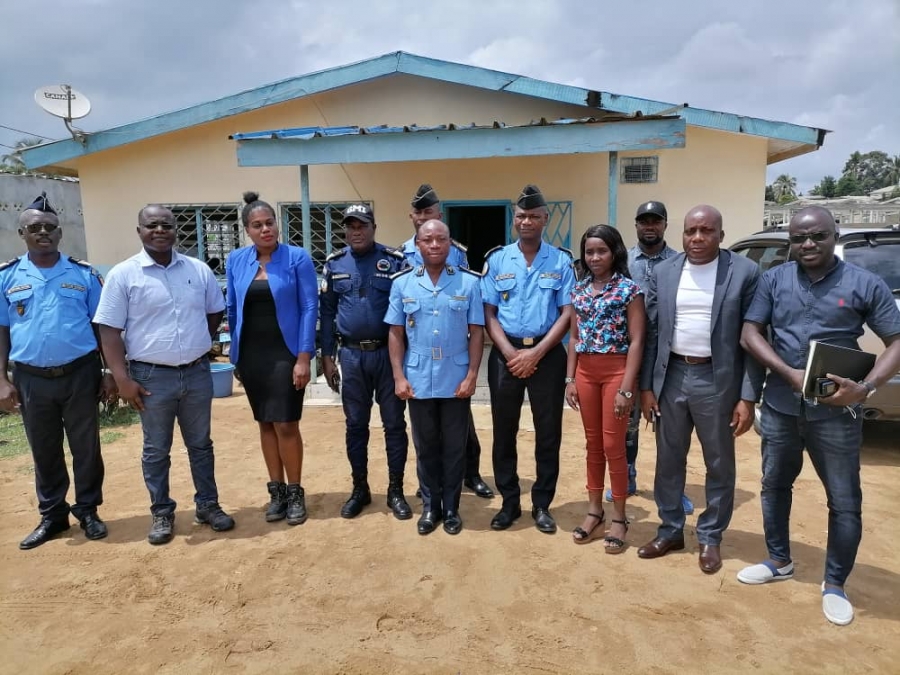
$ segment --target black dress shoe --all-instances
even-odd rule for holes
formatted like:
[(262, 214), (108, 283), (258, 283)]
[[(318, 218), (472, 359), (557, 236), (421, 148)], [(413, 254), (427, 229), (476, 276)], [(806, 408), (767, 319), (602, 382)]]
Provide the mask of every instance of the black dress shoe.
[(426, 535), (434, 531), (437, 527), (437, 523), (441, 521), (441, 516), (439, 512), (431, 511), (424, 511), (417, 523), (417, 530), (420, 535)]
[(532, 516), (535, 521), (536, 528), (541, 532), (550, 534), (556, 532), (557, 526), (555, 521), (547, 508), (536, 507), (532, 509)]
[(475, 476), (465, 479), (464, 484), (467, 488), (471, 489), (478, 497), (489, 499), (494, 498), (494, 493), (481, 477), (482, 476), (476, 474)]
[(654, 559), (664, 556), (671, 551), (679, 551), (685, 549), (685, 543), (683, 537), (678, 539), (669, 539), (661, 537), (657, 537), (640, 548), (637, 553), (639, 558), (648, 559)]
[(64, 520), (58, 520), (42, 519), (38, 527), (19, 543), (20, 550), (27, 550), (32, 549), (45, 543), (58, 534), (67, 530), (71, 527), (67, 516)]
[(518, 506), (512, 509), (503, 508), (497, 513), (491, 521), (491, 529), (499, 531), (508, 529), (513, 524), (515, 520), (522, 516), (521, 508)]
[(462, 529), (463, 523), (457, 511), (447, 511), (443, 517), (443, 528), (446, 533), (453, 535), (458, 534)]
[(80, 520), (80, 527), (85, 533), (86, 538), (90, 540), (97, 540), (105, 538), (108, 534), (108, 530), (106, 525), (95, 513), (83, 516)]

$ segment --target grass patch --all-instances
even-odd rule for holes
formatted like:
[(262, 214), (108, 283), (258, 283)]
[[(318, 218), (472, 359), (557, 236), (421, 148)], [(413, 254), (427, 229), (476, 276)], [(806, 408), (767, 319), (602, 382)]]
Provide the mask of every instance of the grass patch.
[[(21, 415), (15, 414), (1, 414), (0, 419), (0, 459), (14, 457), (30, 452)], [(111, 443), (125, 436), (120, 429), (138, 423), (140, 418), (137, 412), (126, 406), (119, 406), (109, 410), (101, 407), (99, 415), (100, 427), (106, 430), (101, 432), (101, 444)]]

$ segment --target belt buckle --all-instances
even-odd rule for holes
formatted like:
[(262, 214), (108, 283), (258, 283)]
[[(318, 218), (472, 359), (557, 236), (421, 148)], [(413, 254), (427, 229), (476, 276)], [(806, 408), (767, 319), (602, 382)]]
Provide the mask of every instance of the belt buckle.
[(533, 337), (525, 337), (521, 339), (523, 346), (525, 346), (529, 347), (534, 345), (535, 341)]
[(440, 347), (432, 347), (432, 359), (435, 360), (442, 360), (442, 348)]
[(698, 365), (703, 363), (704, 359), (701, 357), (686, 356), (684, 356), (684, 360), (687, 364), (692, 365)]
[(364, 351), (373, 351), (377, 349), (377, 345), (376, 341), (370, 340), (363, 340), (358, 343), (361, 350)]
[(66, 373), (64, 368), (60, 366), (55, 367), (51, 367), (47, 369), (51, 377), (57, 378), (65, 375)]

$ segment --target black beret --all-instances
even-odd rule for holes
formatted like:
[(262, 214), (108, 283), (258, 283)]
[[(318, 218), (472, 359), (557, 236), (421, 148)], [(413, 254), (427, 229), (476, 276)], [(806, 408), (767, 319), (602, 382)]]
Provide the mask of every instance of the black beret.
[(25, 210), (35, 210), (47, 213), (57, 214), (50, 204), (45, 191), (44, 190)]
[(423, 184), (420, 185), (411, 202), (412, 207), (419, 210), (427, 208), (440, 202), (437, 194), (430, 184)]
[(528, 210), (538, 208), (544, 206), (548, 206), (540, 190), (537, 186), (529, 184), (524, 187), (516, 202), (517, 206), (522, 209)]

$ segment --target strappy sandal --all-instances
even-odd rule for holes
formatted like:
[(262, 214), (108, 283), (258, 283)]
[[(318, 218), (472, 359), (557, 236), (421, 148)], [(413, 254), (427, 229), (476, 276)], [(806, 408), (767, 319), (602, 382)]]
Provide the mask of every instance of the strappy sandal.
[[(604, 539), (605, 553), (610, 554), (620, 554), (626, 549), (626, 542), (619, 538), (608, 535)], [(612, 519), (610, 522), (624, 525), (626, 534), (627, 534), (630, 521), (624, 520)]]
[(599, 526), (605, 522), (605, 511), (601, 510), (601, 514), (589, 513), (587, 515), (597, 520), (593, 527), (589, 531), (585, 531), (582, 527), (575, 527), (572, 533), (573, 537), (573, 541), (577, 544), (585, 544), (596, 538), (595, 533)]

